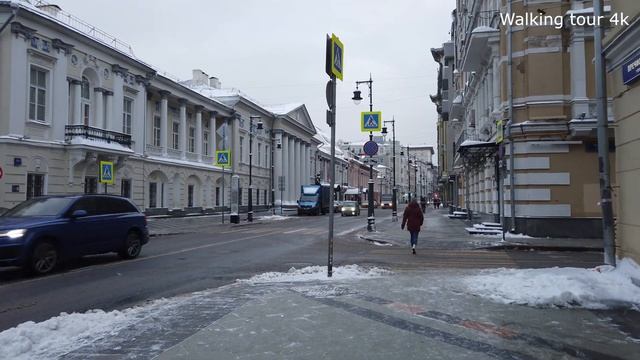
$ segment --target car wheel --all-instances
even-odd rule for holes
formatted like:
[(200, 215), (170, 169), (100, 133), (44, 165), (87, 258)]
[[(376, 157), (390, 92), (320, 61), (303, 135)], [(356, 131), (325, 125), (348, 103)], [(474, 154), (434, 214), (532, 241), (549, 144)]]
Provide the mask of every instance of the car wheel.
[(138, 257), (141, 251), (142, 243), (140, 237), (138, 233), (134, 231), (130, 231), (127, 236), (124, 247), (120, 252), (120, 256), (126, 259), (132, 259)]
[(47, 241), (43, 241), (36, 244), (36, 245), (31, 256), (29, 264), (29, 270), (37, 275), (44, 275), (52, 272), (58, 264), (58, 252), (55, 246), (51, 243)]

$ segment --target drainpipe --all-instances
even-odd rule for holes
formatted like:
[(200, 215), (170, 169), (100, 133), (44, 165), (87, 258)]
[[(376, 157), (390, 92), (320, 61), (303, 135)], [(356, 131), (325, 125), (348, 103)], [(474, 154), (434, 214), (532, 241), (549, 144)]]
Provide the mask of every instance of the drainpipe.
[[(597, 132), (598, 144), (598, 153), (601, 199), (600, 203), (603, 216), (602, 222), (603, 228), (604, 254), (604, 262), (609, 265), (616, 266), (615, 247), (615, 238), (611, 192), (609, 154), (608, 123), (608, 103), (606, 77), (605, 60), (603, 53), (602, 44), (604, 33), (603, 24), (597, 24), (594, 29), (595, 61), (597, 102), (598, 122)], [(602, 0), (594, 0), (593, 4), (594, 8), (594, 15), (596, 19), (600, 19), (604, 12)]]
[[(508, 87), (508, 114), (509, 120), (507, 124), (507, 129), (508, 133), (510, 154), (509, 158), (510, 168), (509, 172), (510, 184), (510, 198), (511, 220), (511, 232), (516, 232), (515, 200), (515, 178), (514, 174), (515, 168), (515, 149), (513, 135), (511, 129), (514, 122), (513, 99), (513, 85), (512, 83), (513, 79), (512, 75), (513, 65), (513, 42), (512, 25), (508, 24), (508, 40), (507, 44), (508, 60), (507, 85)], [(512, 13), (512, 0), (508, 0), (508, 14)]]

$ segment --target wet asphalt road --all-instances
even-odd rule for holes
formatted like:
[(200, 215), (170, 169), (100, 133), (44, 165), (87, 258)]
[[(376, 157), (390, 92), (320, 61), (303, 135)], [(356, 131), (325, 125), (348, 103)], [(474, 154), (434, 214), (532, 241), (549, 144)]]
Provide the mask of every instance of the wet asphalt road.
[[(217, 287), (267, 271), (285, 271), (292, 267), (298, 268), (313, 265), (326, 265), (328, 216), (316, 217), (304, 217), (242, 226), (220, 225), (216, 222), (190, 229), (187, 234), (153, 237), (138, 259), (123, 262), (115, 255), (92, 256), (66, 266), (53, 275), (37, 278), (26, 278), (16, 269), (0, 269), (0, 331), (4, 330), (26, 321), (43, 321), (62, 312), (82, 312), (93, 309), (113, 310), (125, 308), (148, 301)], [(598, 253), (574, 253), (458, 250), (448, 249), (433, 249), (416, 257), (409, 254), (408, 250), (400, 247), (379, 247), (358, 238), (356, 233), (366, 228), (366, 214), (358, 217), (336, 217), (334, 257), (335, 266), (347, 264), (373, 265), (397, 269), (514, 267), (577, 266), (587, 267), (599, 264), (602, 256)], [(398, 226), (390, 221), (391, 210), (377, 210), (378, 226)]]

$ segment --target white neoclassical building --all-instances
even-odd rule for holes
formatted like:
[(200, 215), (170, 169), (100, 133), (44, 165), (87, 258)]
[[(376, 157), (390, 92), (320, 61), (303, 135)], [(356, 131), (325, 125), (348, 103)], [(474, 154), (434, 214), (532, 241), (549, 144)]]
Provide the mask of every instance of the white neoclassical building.
[[(0, 155), (0, 208), (9, 208), (24, 200), (40, 195), (105, 192), (129, 197), (139, 206), (150, 213), (208, 212), (229, 204), (229, 179), (232, 174), (240, 175), (242, 192), (241, 205), (246, 206), (248, 188), (249, 158), (251, 153), (253, 204), (260, 206), (272, 205), (279, 175), (285, 176), (287, 184), (283, 200), (290, 203), (296, 200), (300, 185), (309, 182), (311, 171), (309, 167), (315, 130), (304, 105), (265, 107), (236, 90), (220, 89), (219, 82), (200, 71), (194, 71), (194, 79), (184, 84), (161, 73), (133, 55), (128, 45), (80, 21), (54, 5), (34, 6), (26, 2), (1, 2), (0, 7)], [(98, 183), (99, 161), (112, 161), (115, 166), (115, 184), (106, 186)], [(228, 170), (214, 165), (215, 150), (232, 150), (233, 165)], [(264, 130), (249, 131), (251, 118), (264, 122)], [(248, 149), (251, 136), (254, 148)]]

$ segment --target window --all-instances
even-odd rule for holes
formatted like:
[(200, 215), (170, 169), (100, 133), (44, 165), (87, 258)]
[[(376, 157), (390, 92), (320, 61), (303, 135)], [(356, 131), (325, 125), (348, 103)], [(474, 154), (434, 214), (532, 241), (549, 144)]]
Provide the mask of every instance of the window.
[(244, 137), (240, 137), (239, 140), (239, 159), (244, 162)]
[(129, 179), (122, 179), (121, 182), (121, 196), (125, 197), (126, 198), (131, 198), (131, 180)]
[(208, 155), (210, 154), (209, 149), (209, 131), (204, 131), (203, 136), (203, 149), (204, 155)]
[(97, 185), (98, 187), (97, 177), (93, 176), (87, 176), (86, 178), (85, 176), (85, 181), (84, 190), (85, 194), (93, 194), (97, 193)]
[(192, 126), (190, 126), (189, 129), (189, 144), (188, 151), (192, 153), (195, 153), (195, 128)]
[(155, 182), (150, 182), (149, 185), (149, 208), (156, 208), (157, 206), (157, 183)]
[(216, 187), (215, 190), (215, 204), (216, 206), (220, 206), (220, 191), (221, 191), (220, 187)]
[(158, 116), (154, 116), (153, 129), (153, 145), (157, 147), (161, 147), (161, 118)]
[(173, 125), (173, 149), (178, 150), (179, 150), (179, 137), (180, 125), (178, 122), (174, 122)]
[(45, 111), (46, 107), (47, 79), (48, 71), (31, 65), (30, 72), (30, 80), (29, 103), (29, 119), (44, 122), (46, 121)]
[(89, 126), (90, 122), (91, 110), (90, 85), (89, 80), (85, 77), (83, 77), (81, 87), (81, 94), (82, 114), (83, 122), (85, 126)]
[(266, 206), (268, 201), (267, 196), (267, 190), (265, 190), (267, 189), (263, 190), (264, 196), (264, 202)]
[[(260, 204), (260, 196), (259, 189), (256, 189), (255, 204), (258, 205)], [(250, 187), (249, 191), (251, 192), (253, 191)]]
[(126, 134), (131, 135), (132, 133), (131, 129), (132, 123), (132, 116), (133, 100), (129, 98), (125, 97), (124, 99), (123, 106), (123, 117), (122, 132)]
[(262, 149), (262, 144), (258, 143), (257, 154), (257, 164), (258, 166), (262, 165), (261, 163), (262, 157), (261, 159)]
[(27, 176), (27, 190), (26, 199), (28, 200), (32, 198), (44, 195), (44, 174), (37, 174), (29, 173)]
[(95, 197), (91, 196), (92, 197), (85, 197), (81, 198), (74, 204), (70, 207), (68, 214), (72, 214), (75, 210), (82, 210), (86, 211), (88, 216), (92, 216), (97, 215), (98, 211)]
[(194, 185), (188, 185), (188, 202), (187, 206), (189, 207), (193, 207), (194, 205)]
[(265, 145), (265, 149), (264, 164), (265, 167), (269, 167), (269, 165), (270, 165), (268, 160), (269, 154), (269, 146)]

